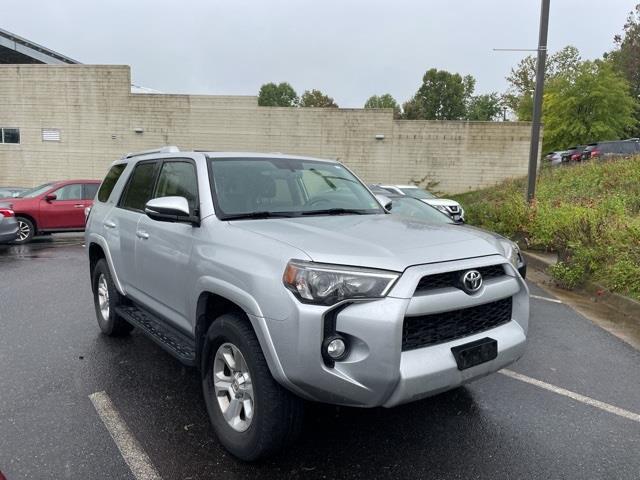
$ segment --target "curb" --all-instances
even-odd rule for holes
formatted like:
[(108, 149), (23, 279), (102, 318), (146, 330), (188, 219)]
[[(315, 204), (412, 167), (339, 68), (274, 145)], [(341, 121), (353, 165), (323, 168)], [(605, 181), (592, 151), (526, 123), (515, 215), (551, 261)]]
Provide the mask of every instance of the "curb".
[[(629, 317), (640, 325), (640, 302), (620, 294), (610, 291), (601, 285), (593, 282), (587, 282), (582, 289), (578, 290), (588, 294), (597, 296), (599, 302), (608, 306)], [(549, 267), (555, 263), (548, 259), (532, 252), (525, 251), (521, 251), (526, 260), (529, 267), (547, 273)]]

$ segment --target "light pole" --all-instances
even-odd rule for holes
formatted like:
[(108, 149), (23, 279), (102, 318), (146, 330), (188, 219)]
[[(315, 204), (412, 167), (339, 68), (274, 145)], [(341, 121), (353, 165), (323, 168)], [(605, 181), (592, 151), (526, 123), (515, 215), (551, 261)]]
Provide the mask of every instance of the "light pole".
[(527, 201), (530, 202), (535, 198), (535, 192), (539, 147), (543, 95), (544, 91), (544, 78), (547, 48), (548, 24), (549, 18), (550, 0), (541, 0), (541, 12), (539, 30), (539, 40), (537, 49), (503, 48), (494, 48), (493, 51), (537, 51), (536, 78), (533, 106), (533, 112), (529, 160), (528, 173), (528, 182), (526, 196)]
[(537, 52), (536, 79), (534, 98), (529, 161), (527, 194), (527, 201), (531, 202), (535, 197), (536, 178), (539, 152), (539, 145), (541, 121), (542, 104), (544, 89), (544, 79), (547, 48), (548, 25), (549, 17), (550, 0), (542, 0), (539, 33), (539, 39)]

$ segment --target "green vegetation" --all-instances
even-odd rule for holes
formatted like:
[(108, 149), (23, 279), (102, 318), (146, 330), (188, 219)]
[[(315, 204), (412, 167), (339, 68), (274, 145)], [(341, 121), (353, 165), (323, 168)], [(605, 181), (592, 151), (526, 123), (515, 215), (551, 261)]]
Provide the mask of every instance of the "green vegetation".
[(475, 79), (470, 75), (463, 76), (459, 74), (433, 68), (424, 73), (422, 84), (412, 99), (403, 104), (404, 118), (409, 119), (438, 120), (458, 120), (466, 118), (467, 106), (475, 87)]
[(394, 118), (400, 118), (401, 113), (400, 108), (397, 102), (391, 94), (387, 93), (379, 96), (375, 95), (371, 96), (365, 103), (364, 108), (392, 108), (394, 112)]
[(567, 288), (579, 287), (588, 280), (596, 281), (611, 290), (640, 299), (640, 157), (614, 161), (594, 162), (561, 168), (550, 168), (542, 171), (539, 178), (536, 202), (530, 206), (524, 201), (525, 179), (508, 181), (492, 188), (458, 195), (454, 197), (465, 206), (468, 223), (500, 233), (517, 241), (522, 247), (558, 252), (559, 262), (550, 272), (559, 284)]
[(261, 86), (258, 97), (258, 105), (263, 106), (294, 107), (298, 104), (299, 99), (293, 87), (288, 82), (281, 82), (280, 84), (268, 83)]
[(338, 108), (338, 106), (335, 102), (333, 98), (316, 89), (306, 90), (303, 94), (300, 99), (300, 107), (309, 107), (332, 108)]

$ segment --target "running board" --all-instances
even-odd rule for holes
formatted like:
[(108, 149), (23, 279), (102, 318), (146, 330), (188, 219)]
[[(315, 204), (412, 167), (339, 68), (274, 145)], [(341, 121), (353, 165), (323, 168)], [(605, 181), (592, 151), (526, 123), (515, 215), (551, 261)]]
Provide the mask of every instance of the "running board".
[(157, 344), (184, 364), (190, 366), (195, 366), (196, 360), (195, 342), (185, 334), (172, 327), (165, 322), (149, 312), (136, 306), (120, 306), (116, 308), (116, 313), (148, 336)]

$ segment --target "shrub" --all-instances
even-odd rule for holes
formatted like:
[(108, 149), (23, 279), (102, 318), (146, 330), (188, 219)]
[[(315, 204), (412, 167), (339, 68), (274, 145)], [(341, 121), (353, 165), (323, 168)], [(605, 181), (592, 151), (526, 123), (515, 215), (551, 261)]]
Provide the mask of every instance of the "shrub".
[(640, 298), (640, 157), (631, 159), (591, 162), (564, 168), (552, 168), (541, 171), (537, 187), (537, 199), (530, 205), (524, 201), (525, 179), (510, 180), (490, 189), (458, 195), (458, 200), (464, 205), (469, 223), (491, 230), (512, 238), (530, 248), (554, 251), (558, 253), (559, 261), (551, 270), (552, 275), (564, 288), (576, 288), (590, 279), (597, 280), (612, 290)]

